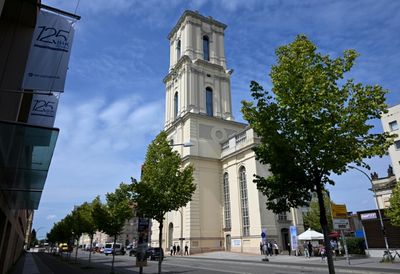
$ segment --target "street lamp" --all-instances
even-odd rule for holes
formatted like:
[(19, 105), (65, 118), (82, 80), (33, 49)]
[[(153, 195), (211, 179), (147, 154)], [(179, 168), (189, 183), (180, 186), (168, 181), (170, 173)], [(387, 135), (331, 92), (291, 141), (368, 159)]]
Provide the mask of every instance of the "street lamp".
[[(180, 252), (182, 257), (183, 255), (183, 207), (180, 207), (182, 208), (177, 210), (180, 212), (181, 221), (180, 224), (181, 229), (180, 234)], [(194, 144), (190, 142), (185, 142), (187, 143), (181, 143), (175, 144), (171, 143), (170, 146), (177, 146), (190, 147), (194, 146)]]
[(177, 146), (190, 147), (194, 146), (194, 144), (190, 142), (186, 142), (186, 143), (170, 144), (170, 146)]
[(371, 184), (371, 191), (375, 192), (374, 193), (375, 200), (378, 211), (380, 222), (382, 234), (384, 238), (385, 245), (387, 254), (389, 254), (389, 247), (385, 231), (385, 229), (381, 213), (379, 205), (377, 198), (376, 192), (374, 190), (374, 186), (371, 178), (367, 173), (360, 169), (354, 166), (347, 166), (351, 169), (353, 169), (357, 170), (363, 174), (367, 177)]

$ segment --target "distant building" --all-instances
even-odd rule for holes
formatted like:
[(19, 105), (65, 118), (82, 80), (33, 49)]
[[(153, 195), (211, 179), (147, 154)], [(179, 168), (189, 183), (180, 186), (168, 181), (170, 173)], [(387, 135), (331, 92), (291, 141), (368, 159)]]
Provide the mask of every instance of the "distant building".
[(393, 170), (396, 179), (399, 179), (400, 175), (400, 129), (399, 131), (400, 123), (400, 104), (388, 108), (388, 113), (382, 115), (381, 120), (384, 132), (393, 133), (399, 135), (395, 139), (393, 145), (389, 147), (389, 154), (392, 162)]
[[(174, 146), (182, 156), (183, 166), (191, 164), (195, 167), (194, 178), (197, 189), (188, 205), (180, 210), (169, 213), (165, 216), (162, 247), (167, 248), (173, 244), (188, 245), (191, 253), (195, 253), (220, 250), (259, 253), (259, 247), (262, 231), (266, 232), (268, 241), (276, 241), (281, 250), (285, 250), (290, 240), (289, 229), (290, 225), (296, 225), (299, 233), (303, 231), (302, 213), (300, 209), (292, 209), (277, 215), (266, 209), (266, 199), (253, 182), (253, 175), (270, 176), (268, 167), (258, 162), (252, 149), (260, 140), (247, 124), (236, 122), (232, 114), (231, 87), (230, 79), (233, 71), (226, 66), (224, 42), (224, 31), (227, 26), (211, 17), (206, 17), (194, 11), (185, 11), (168, 35), (170, 50), (170, 64), (169, 71), (164, 80), (166, 87), (166, 95), (165, 130), (171, 143), (180, 144), (190, 142), (195, 145), (191, 147)], [(158, 245), (158, 223), (153, 221), (151, 242), (153, 246)]]

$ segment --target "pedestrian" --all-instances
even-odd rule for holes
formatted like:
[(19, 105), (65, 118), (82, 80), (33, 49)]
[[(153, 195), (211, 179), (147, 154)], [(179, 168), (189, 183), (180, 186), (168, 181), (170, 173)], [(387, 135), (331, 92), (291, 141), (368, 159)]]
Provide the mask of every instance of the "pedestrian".
[(170, 250), (170, 256), (174, 255), (173, 254), (173, 245), (171, 245)]
[(180, 253), (180, 245), (178, 244), (176, 248), (177, 254), (178, 256)]
[(325, 247), (322, 245), (319, 247), (319, 252), (321, 256), (321, 260), (324, 261), (326, 253)]
[(287, 243), (287, 248), (289, 256), (291, 256), (291, 247), (290, 243)]
[(184, 255), (189, 255), (188, 251), (188, 247), (186, 243), (184, 248), (185, 250)]
[(264, 255), (264, 248), (263, 247), (264, 245), (262, 241), (260, 241), (260, 251), (261, 255)]
[(176, 246), (174, 243), (173, 248), (173, 255), (176, 255)]
[(310, 258), (310, 255), (307, 243), (305, 241), (303, 244), (304, 253), (304, 257), (307, 258), (305, 259)]
[(268, 255), (268, 250), (267, 243), (263, 243), (262, 246), (262, 254), (267, 255)]
[(275, 256), (277, 256), (279, 253), (279, 248), (276, 241), (274, 241), (273, 248)]
[(267, 246), (268, 254), (268, 255), (272, 256), (273, 252), (273, 246), (271, 242), (268, 242)]
[(313, 247), (310, 241), (309, 241), (307, 246), (308, 248), (309, 255), (310, 257), (314, 255), (313, 252)]

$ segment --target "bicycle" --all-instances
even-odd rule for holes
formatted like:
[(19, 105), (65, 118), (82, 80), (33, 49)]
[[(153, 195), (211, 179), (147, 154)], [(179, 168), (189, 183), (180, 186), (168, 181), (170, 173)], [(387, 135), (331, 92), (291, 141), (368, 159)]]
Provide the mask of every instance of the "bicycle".
[[(396, 255), (400, 261), (400, 253), (395, 250), (385, 250), (383, 256), (382, 261), (386, 262), (388, 261), (392, 262), (396, 259)], [(393, 254), (394, 252), (394, 256)]]

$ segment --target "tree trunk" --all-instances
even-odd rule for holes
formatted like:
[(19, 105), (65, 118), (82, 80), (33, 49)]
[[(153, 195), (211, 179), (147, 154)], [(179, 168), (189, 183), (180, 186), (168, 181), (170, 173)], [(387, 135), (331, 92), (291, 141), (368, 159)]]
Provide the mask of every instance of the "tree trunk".
[(93, 249), (93, 239), (94, 235), (92, 234), (90, 237), (90, 241), (89, 256), (89, 265), (91, 262), (91, 256)]
[(160, 249), (161, 255), (159, 256), (158, 267), (158, 274), (162, 273), (161, 272), (161, 268), (162, 262), (164, 251), (162, 249), (162, 235), (163, 223), (163, 219), (159, 220), (158, 219), (159, 225), (159, 246), (161, 250)]
[(79, 238), (77, 238), (76, 241), (77, 245), (76, 243), (75, 259), (75, 263), (77, 263), (77, 258), (79, 243)]
[(323, 190), (321, 182), (317, 182), (316, 185), (316, 192), (317, 194), (320, 211), (320, 222), (322, 229), (324, 237), (325, 252), (326, 252), (328, 264), (329, 274), (335, 274), (334, 264), (333, 261), (330, 243), (328, 236), (328, 224), (326, 215), (326, 211), (324, 203), (323, 194)]
[(114, 235), (114, 241), (112, 249), (112, 262), (111, 269), (111, 273), (114, 273), (114, 267), (115, 251), (115, 247), (116, 243), (117, 235)]

